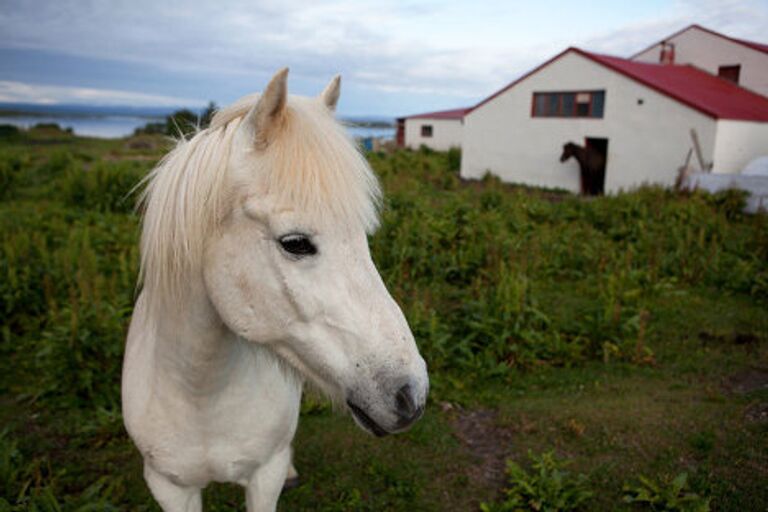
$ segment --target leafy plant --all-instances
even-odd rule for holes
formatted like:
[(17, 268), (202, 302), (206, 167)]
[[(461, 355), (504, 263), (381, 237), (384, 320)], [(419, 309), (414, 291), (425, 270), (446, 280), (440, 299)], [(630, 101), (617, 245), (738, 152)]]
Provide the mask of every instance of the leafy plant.
[(515, 512), (522, 511), (563, 512), (583, 509), (593, 495), (588, 486), (588, 477), (583, 474), (573, 474), (566, 470), (569, 462), (556, 458), (553, 451), (535, 455), (529, 451), (528, 456), (531, 462), (531, 471), (526, 470), (511, 460), (507, 462), (508, 485), (504, 492), (505, 496), (502, 502), (493, 504), (483, 503), (480, 508), (484, 512)]
[(702, 497), (689, 489), (687, 472), (682, 472), (669, 482), (659, 483), (643, 476), (638, 477), (638, 482), (633, 484), (625, 484), (623, 502), (641, 506), (646, 510), (670, 512), (706, 512), (710, 511), (709, 498)]
[(79, 167), (70, 168), (60, 182), (63, 197), (67, 204), (76, 207), (93, 209), (98, 211), (123, 212), (128, 213), (133, 210), (137, 195), (131, 195), (148, 170), (146, 165), (140, 163), (128, 161), (108, 164), (104, 163), (97, 163), (94, 168), (86, 170)]
[(458, 172), (460, 168), (461, 158), (461, 149), (458, 147), (451, 147), (447, 153), (447, 170), (454, 172)]
[(116, 494), (121, 484), (121, 479), (108, 480), (105, 476), (88, 486), (80, 496), (61, 499), (56, 495), (57, 475), (53, 474), (49, 462), (44, 459), (26, 461), (18, 448), (18, 443), (11, 439), (7, 431), (1, 431), (0, 436), (0, 512), (20, 512), (24, 511), (45, 512), (59, 512), (64, 510), (76, 512), (105, 511), (103, 512), (119, 510), (109, 502), (109, 496)]
[(0, 199), (12, 197), (18, 184), (21, 180), (22, 173), (26, 165), (28, 165), (28, 156), (18, 152), (2, 151), (0, 154)]

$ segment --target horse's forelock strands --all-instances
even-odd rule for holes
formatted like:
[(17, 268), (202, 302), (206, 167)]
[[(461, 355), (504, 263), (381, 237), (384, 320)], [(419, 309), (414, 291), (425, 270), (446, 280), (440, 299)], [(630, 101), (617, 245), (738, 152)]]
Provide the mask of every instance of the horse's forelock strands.
[(381, 195), (378, 182), (364, 158), (356, 148), (343, 126), (333, 120), (319, 107), (290, 110), (280, 137), (267, 151), (266, 156), (271, 170), (268, 175), (268, 189), (287, 205), (294, 206), (311, 215), (334, 222), (344, 221), (361, 223), (370, 234), (378, 226), (378, 209)]
[(143, 226), (141, 240), (141, 259), (140, 282), (150, 291), (148, 295), (169, 304), (174, 303), (179, 297), (189, 273), (198, 270), (201, 266), (205, 241), (220, 220), (223, 213), (221, 202), (225, 181), (229, 147), (238, 123), (234, 122), (218, 130), (203, 130), (190, 140), (180, 140), (175, 147), (150, 174), (141, 201), (144, 207)]

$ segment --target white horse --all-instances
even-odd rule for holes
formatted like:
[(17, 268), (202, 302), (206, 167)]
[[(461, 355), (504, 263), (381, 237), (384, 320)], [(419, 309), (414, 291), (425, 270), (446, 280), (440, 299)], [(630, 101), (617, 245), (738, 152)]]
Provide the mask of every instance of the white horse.
[(339, 403), (345, 403), (359, 426), (377, 436), (403, 431), (422, 415), (428, 390), (428, 374), (403, 314), (386, 289), (372, 261), (366, 237), (377, 226), (378, 183), (369, 166), (333, 114), (339, 95), (339, 77), (334, 78), (318, 98), (287, 96), (287, 69), (275, 74), (263, 94), (246, 97), (215, 116), (211, 126), (188, 141), (181, 141), (150, 175), (143, 199), (145, 207), (141, 245), (141, 277), (143, 285), (129, 329), (122, 379), (123, 412), (126, 428), (144, 458), (144, 476), (153, 495), (165, 511), (201, 511), (201, 489), (212, 481), (238, 483), (245, 487), (248, 511), (273, 511), (291, 463), (291, 445), (297, 425), (303, 381), (307, 379)]

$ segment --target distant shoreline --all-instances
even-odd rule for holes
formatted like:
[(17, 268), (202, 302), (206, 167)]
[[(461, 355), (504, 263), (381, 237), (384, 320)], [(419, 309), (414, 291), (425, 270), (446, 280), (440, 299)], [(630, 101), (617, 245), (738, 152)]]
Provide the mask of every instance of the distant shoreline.
[(382, 128), (382, 129), (395, 127), (394, 123), (390, 123), (385, 121), (367, 121), (361, 120), (357, 121), (353, 120), (348, 120), (341, 118), (342, 123), (347, 126), (353, 127), (364, 128)]
[(162, 120), (166, 116), (160, 115), (153, 115), (138, 113), (87, 113), (83, 112), (39, 111), (16, 110), (8, 109), (0, 109), (0, 118), (30, 117), (43, 118), (71, 118), (94, 119), (109, 117), (125, 117), (140, 118), (150, 120)]
[[(150, 121), (161, 120), (182, 108), (140, 107), (111, 107), (80, 105), (62, 105), (14, 104), (0, 103), (0, 119), (5, 118), (23, 117), (40, 118), (99, 119), (110, 117), (141, 118)], [(371, 116), (357, 116), (341, 117), (340, 121), (347, 126), (358, 128), (383, 129), (393, 129), (395, 125), (394, 118), (390, 119), (373, 115)]]
[[(128, 137), (152, 124), (161, 124), (165, 126), (166, 116), (149, 116), (138, 112), (130, 113), (104, 112), (85, 113), (67, 112), (30, 112), (20, 109), (0, 108), (0, 125), (8, 125), (27, 130), (39, 125), (58, 125), (62, 130), (74, 132), (78, 136), (103, 138), (108, 139)], [(395, 135), (395, 127), (383, 120), (373, 119), (367, 120), (359, 118), (357, 119), (341, 119), (343, 125), (357, 138), (377, 138), (392, 139)]]

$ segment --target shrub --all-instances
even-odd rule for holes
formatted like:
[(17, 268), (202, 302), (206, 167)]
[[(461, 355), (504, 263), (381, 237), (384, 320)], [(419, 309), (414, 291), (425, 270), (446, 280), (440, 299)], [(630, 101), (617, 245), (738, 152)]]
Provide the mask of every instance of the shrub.
[(0, 124), (0, 140), (9, 141), (15, 141), (19, 140), (23, 137), (23, 133), (18, 126), (7, 124)]
[(529, 452), (528, 456), (531, 462), (531, 471), (526, 470), (511, 460), (507, 462), (508, 485), (504, 492), (503, 502), (492, 504), (483, 503), (480, 508), (484, 512), (519, 512), (531, 510), (545, 512), (564, 512), (584, 509), (593, 494), (588, 487), (588, 477), (583, 474), (573, 474), (565, 470), (569, 462), (555, 458), (554, 453), (550, 451), (537, 456)]
[(134, 209), (135, 199), (130, 196), (148, 171), (146, 165), (138, 162), (124, 161), (125, 162), (98, 163), (92, 168), (87, 170), (77, 167), (70, 168), (61, 181), (61, 193), (65, 203), (71, 206), (92, 209), (104, 212), (130, 212)]
[(749, 192), (738, 189), (728, 189), (706, 196), (707, 200), (716, 208), (724, 214), (727, 219), (731, 220), (740, 218), (743, 214)]
[(457, 172), (460, 170), (461, 158), (461, 149), (458, 147), (451, 147), (447, 153), (447, 167), (448, 171), (453, 172)]
[(0, 512), (21, 512), (25, 511), (44, 512), (59, 512), (63, 510), (78, 512), (102, 511), (107, 512), (120, 510), (110, 502), (119, 500), (125, 491), (122, 487), (122, 478), (110, 479), (104, 476), (89, 486), (78, 496), (69, 495), (63, 499), (57, 496), (58, 478), (65, 472), (54, 473), (47, 458), (27, 460), (21, 452), (16, 441), (11, 439), (6, 431), (0, 431)]
[(29, 164), (29, 158), (25, 155), (18, 152), (6, 151), (0, 152), (0, 199), (4, 199), (13, 197), (16, 188), (21, 181), (22, 173)]
[(689, 490), (687, 481), (688, 475), (684, 472), (679, 474), (671, 481), (659, 483), (647, 478), (640, 476), (637, 483), (624, 485), (624, 502), (640, 506), (645, 510), (672, 512), (706, 512), (710, 511), (709, 500)]

